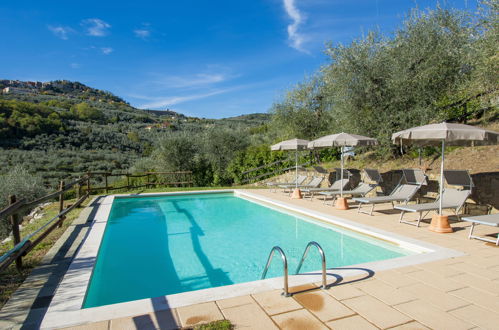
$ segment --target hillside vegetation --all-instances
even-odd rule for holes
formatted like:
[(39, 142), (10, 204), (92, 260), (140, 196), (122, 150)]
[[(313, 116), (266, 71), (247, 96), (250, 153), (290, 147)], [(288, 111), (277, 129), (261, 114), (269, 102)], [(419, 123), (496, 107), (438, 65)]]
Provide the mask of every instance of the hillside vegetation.
[[(45, 182), (53, 184), (60, 178), (79, 175), (87, 171), (111, 171), (124, 172), (192, 170), (196, 186), (227, 185), (241, 182), (244, 171), (290, 157), (286, 152), (271, 152), (269, 146), (279, 141), (295, 137), (309, 139), (343, 131), (376, 137), (381, 145), (369, 150), (357, 149), (357, 154), (368, 151), (374, 165), (397, 159), (403, 154), (412, 154), (417, 151), (406, 146), (402, 151), (391, 143), (390, 137), (395, 131), (432, 122), (446, 121), (490, 126), (498, 121), (499, 79), (499, 1), (492, 0), (482, 2), (477, 13), (439, 8), (432, 10), (410, 12), (402, 25), (389, 36), (373, 31), (347, 45), (329, 43), (325, 49), (328, 59), (316, 73), (297, 84), (271, 107), (268, 114), (253, 114), (217, 120), (188, 117), (169, 110), (158, 112), (139, 110), (111, 93), (94, 89), (77, 82), (59, 81), (41, 84), (1, 81), (0, 87), (25, 88), (19, 93), (6, 93), (0, 99), (0, 168), (3, 173), (20, 164), (30, 172), (39, 174)], [(338, 155), (338, 150), (324, 150), (314, 154), (315, 159), (334, 161)], [(293, 159), (254, 173), (257, 174), (292, 165)], [(426, 148), (422, 151), (428, 157), (439, 154), (435, 149)]]

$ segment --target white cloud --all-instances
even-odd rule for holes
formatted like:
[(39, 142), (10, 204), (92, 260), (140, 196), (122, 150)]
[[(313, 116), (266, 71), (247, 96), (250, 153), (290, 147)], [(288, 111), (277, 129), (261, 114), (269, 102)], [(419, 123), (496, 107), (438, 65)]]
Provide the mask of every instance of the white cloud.
[(223, 82), (233, 77), (222, 73), (200, 73), (195, 75), (185, 76), (159, 76), (153, 83), (164, 88), (190, 88), (204, 86)]
[(295, 0), (283, 0), (284, 7), (287, 14), (292, 19), (292, 23), (288, 25), (287, 29), (288, 33), (288, 37), (290, 44), (290, 46), (294, 48), (299, 51), (303, 52), (308, 53), (308, 51), (302, 47), (304, 42), (305, 42), (305, 38), (303, 34), (299, 33), (298, 30), (299, 26), (303, 23), (305, 19), (302, 13), (298, 9), (295, 4)]
[(53, 26), (49, 25), (48, 28), (54, 35), (63, 40), (67, 40), (68, 39), (68, 35), (73, 32), (73, 29), (69, 28), (71, 27), (57, 26)]
[(81, 26), (83, 26), (86, 30), (86, 34), (92, 36), (102, 37), (107, 35), (109, 31), (108, 30), (111, 26), (111, 25), (104, 21), (100, 19), (96, 18), (89, 18), (91, 19), (86, 19), (81, 21)]
[(111, 54), (114, 50), (113, 48), (109, 47), (102, 47), (101, 50), (103, 54), (107, 55)]
[(138, 28), (140, 29), (136, 29), (133, 31), (136, 37), (143, 39), (145, 39), (149, 37), (151, 33), (151, 31), (145, 28)]
[(217, 90), (206, 93), (195, 94), (183, 96), (161, 97), (150, 97), (139, 95), (129, 95), (136, 98), (143, 99), (151, 101), (151, 102), (140, 105), (139, 107), (143, 109), (154, 109), (163, 108), (193, 100), (201, 99), (231, 91), (233, 89), (220, 89), (222, 90)]
[(76, 69), (80, 68), (81, 67), (79, 63), (71, 63), (70, 66), (71, 68)]

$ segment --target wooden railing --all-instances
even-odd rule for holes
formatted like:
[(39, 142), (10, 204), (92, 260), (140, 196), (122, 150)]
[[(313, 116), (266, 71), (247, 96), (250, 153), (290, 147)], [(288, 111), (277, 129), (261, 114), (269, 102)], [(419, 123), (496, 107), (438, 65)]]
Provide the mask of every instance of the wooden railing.
[[(106, 193), (115, 190), (121, 190), (119, 189), (128, 190), (146, 187), (161, 186), (187, 186), (191, 187), (193, 184), (192, 171), (178, 171), (174, 172), (146, 172), (142, 174), (117, 173), (105, 172), (88, 172), (87, 176), (91, 178), (94, 177), (103, 177), (103, 181), (104, 185), (99, 187), (91, 187), (90, 191), (97, 191), (102, 190)], [(111, 177), (126, 177), (126, 185), (118, 186), (110, 186), (108, 178)], [(138, 184), (130, 181), (134, 178), (145, 178), (145, 182), (141, 182)], [(168, 180), (164, 181), (158, 180), (158, 176), (165, 176)]]
[[(58, 190), (28, 203), (24, 198), (19, 199), (14, 195), (9, 196), (9, 206), (0, 211), (0, 218), (9, 218), (12, 230), (14, 247), (10, 250), (0, 257), (0, 272), (4, 271), (15, 260), (17, 269), (21, 270), (23, 266), (22, 258), (34, 248), (57, 227), (62, 227), (64, 219), (68, 213), (81, 204), (84, 200), (90, 196), (90, 178), (86, 176), (67, 184), (61, 180)], [(20, 220), (22, 212), (29, 210), (46, 201), (55, 199), (58, 196), (59, 206), (59, 213), (38, 229), (22, 238), (20, 231)], [(74, 188), (76, 199), (75, 203), (64, 208), (64, 203), (65, 193)], [(87, 187), (85, 194), (81, 195), (83, 182)]]

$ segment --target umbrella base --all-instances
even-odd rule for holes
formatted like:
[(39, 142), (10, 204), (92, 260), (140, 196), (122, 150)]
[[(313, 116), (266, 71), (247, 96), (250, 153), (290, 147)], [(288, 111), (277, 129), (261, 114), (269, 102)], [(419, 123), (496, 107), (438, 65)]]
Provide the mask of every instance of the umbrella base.
[(441, 233), (452, 233), (453, 231), (452, 227), (449, 224), (448, 220), (448, 216), (436, 214), (432, 216), (431, 224), (430, 222), (429, 230), (434, 232)]
[(299, 188), (295, 188), (291, 196), (292, 199), (302, 199), (302, 194), (300, 189)]
[(348, 210), (349, 208), (348, 202), (347, 198), (339, 197), (336, 202), (336, 209), (341, 210)]

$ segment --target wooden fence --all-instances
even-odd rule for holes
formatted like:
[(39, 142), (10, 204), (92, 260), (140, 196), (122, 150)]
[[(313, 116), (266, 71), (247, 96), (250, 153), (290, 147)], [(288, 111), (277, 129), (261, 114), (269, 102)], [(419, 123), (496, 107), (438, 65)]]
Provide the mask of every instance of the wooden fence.
[[(113, 190), (124, 189), (128, 190), (133, 188), (150, 187), (162, 185), (169, 186), (193, 186), (192, 171), (180, 171), (178, 172), (149, 172), (142, 174), (134, 175), (126, 173), (119, 174), (107, 172), (89, 172), (83, 177), (67, 184), (63, 181), (60, 181), (58, 190), (54, 192), (30, 202), (24, 199), (14, 195), (9, 196), (9, 205), (0, 212), (0, 219), (5, 218), (9, 218), (12, 231), (14, 247), (10, 250), (0, 257), (0, 272), (4, 271), (9, 265), (15, 261), (17, 269), (21, 270), (23, 266), (22, 258), (34, 248), (57, 227), (62, 227), (64, 219), (68, 213), (77, 207), (94, 192), (102, 190), (106, 193)], [(32, 209), (43, 202), (55, 199), (58, 198), (59, 206), (59, 213), (38, 229), (22, 238), (20, 232), (21, 214)], [(108, 177), (126, 177), (126, 185), (118, 186), (110, 186), (108, 182)], [(73, 188), (76, 200), (74, 204), (68, 205), (64, 209), (65, 195)], [(103, 178), (104, 186), (97, 187), (91, 186), (91, 179), (99, 176)], [(145, 178), (145, 182), (133, 182), (133, 178)]]
[[(90, 196), (90, 178), (86, 176), (67, 184), (61, 180), (58, 190), (33, 201), (29, 202), (14, 195), (9, 196), (9, 205), (0, 212), (0, 218), (9, 218), (12, 230), (14, 247), (6, 253), (0, 257), (0, 272), (4, 271), (15, 260), (17, 269), (21, 271), (22, 265), (22, 258), (34, 248), (57, 227), (62, 227), (64, 219), (68, 213), (81, 204), (84, 200)], [(58, 197), (59, 205), (59, 213), (44, 225), (21, 239), (20, 230), (20, 215), (23, 211), (30, 210), (41, 203), (53, 199)], [(75, 203), (64, 208), (64, 194), (72, 189), (75, 190), (76, 199)], [(82, 183), (87, 186), (85, 194), (81, 195), (82, 189)]]
[[(104, 172), (88, 172), (87, 177), (94, 177), (99, 176), (103, 178), (104, 185), (99, 187), (91, 187), (90, 191), (97, 191), (102, 190), (106, 193), (114, 190), (118, 190), (122, 189), (127, 190), (146, 187), (147, 188), (155, 186), (180, 186), (184, 187), (187, 186), (191, 187), (193, 184), (192, 171), (178, 171), (174, 172), (148, 172), (141, 174), (118, 173)], [(118, 186), (110, 186), (108, 178), (111, 177), (126, 177), (126, 185)], [(144, 182), (133, 182), (134, 177), (139, 179), (144, 178)], [(167, 179), (162, 181), (161, 178)]]

